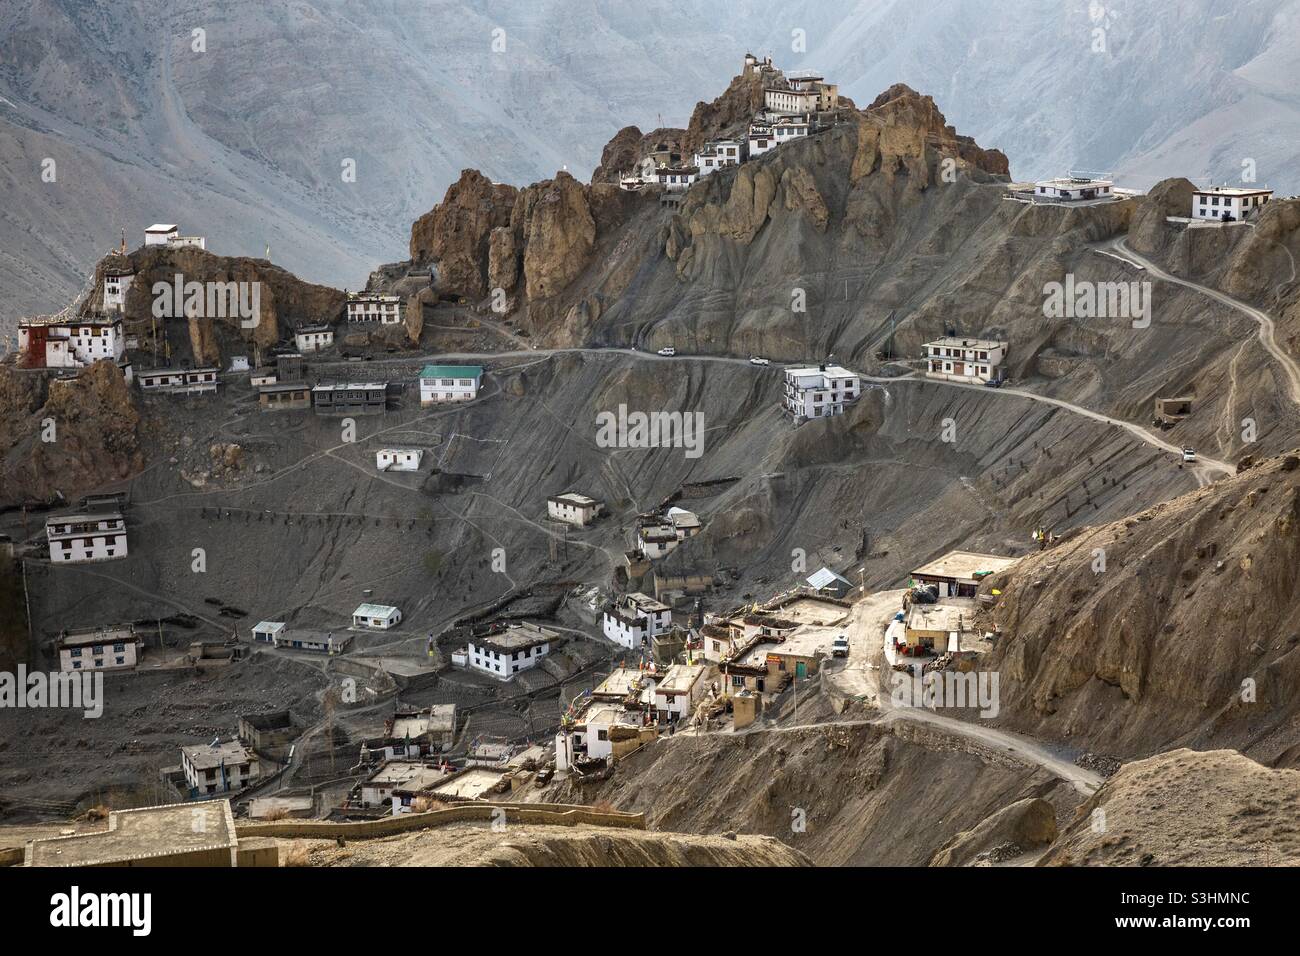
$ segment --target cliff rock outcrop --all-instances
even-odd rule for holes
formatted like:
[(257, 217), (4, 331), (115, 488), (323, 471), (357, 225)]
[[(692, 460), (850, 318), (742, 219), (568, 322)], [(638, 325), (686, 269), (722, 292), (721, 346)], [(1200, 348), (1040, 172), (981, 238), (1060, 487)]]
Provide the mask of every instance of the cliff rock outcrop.
[(139, 437), (140, 417), (123, 376), (112, 362), (102, 360), (84, 371), (75, 379), (55, 380), (46, 373), (21, 371), (7, 365), (0, 365), (0, 490), (0, 503), (10, 504), (26, 500), (50, 500), (60, 493), (67, 500), (92, 488), (128, 477), (144, 466)]
[(442, 202), (415, 221), (411, 229), (410, 252), (412, 261), (419, 264), (437, 262), (437, 288), (442, 293), (480, 300), (487, 292), (486, 278), (490, 235), (493, 229), (508, 225), (517, 193), (516, 187), (492, 182), (476, 169), (466, 169), (448, 189)]

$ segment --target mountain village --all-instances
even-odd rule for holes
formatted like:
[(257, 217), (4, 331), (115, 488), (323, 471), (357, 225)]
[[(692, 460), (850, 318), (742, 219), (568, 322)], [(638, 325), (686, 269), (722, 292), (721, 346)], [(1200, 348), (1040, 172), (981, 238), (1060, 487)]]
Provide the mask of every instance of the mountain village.
[[(890, 673), (968, 675), (1003, 637), (992, 616), (1001, 580), (1026, 554), (1055, 540), (1047, 527), (1015, 555), (960, 549), (934, 554), (887, 590), (866, 588), (863, 565), (873, 548), (804, 567), (743, 601), (720, 597), (724, 576), (697, 560), (683, 560), (712, 522), (728, 518), (709, 506), (710, 495), (733, 479), (723, 475), (685, 484), (658, 506), (627, 516), (600, 489), (558, 476), (549, 487), (536, 487), (526, 521), (543, 529), (557, 566), (571, 549), (598, 550), (614, 540), (619, 559), (608, 581), (564, 581), (544, 614), (534, 609), (550, 597), (529, 592), (523, 610), (506, 600), (481, 608), (470, 594), (445, 598), (465, 605), (450, 626), (413, 612), (377, 582), (358, 590), (336, 616), (298, 622), (300, 607), (248, 614), (234, 595), (210, 603), (230, 633), (186, 643), (163, 639), (164, 624), (106, 618), (70, 623), (46, 638), (45, 649), (62, 673), (103, 672), (108, 680), (157, 668), (213, 673), (238, 667), (255, 654), (312, 662), (374, 691), (337, 748), (341, 785), (294, 785), (308, 720), (284, 708), (243, 714), (208, 743), (185, 744), (158, 764), (157, 807), (128, 812), (156, 815), (160, 835), (173, 832), (173, 804), (220, 806), (222, 819), (372, 821), (445, 807), (544, 800), (544, 789), (565, 780), (572, 788), (609, 781), (628, 758), (668, 736), (742, 735), (797, 719), (801, 701), (828, 683), (859, 699), (873, 700)], [(177, 359), (157, 316), (129, 312), (136, 276), (123, 241), (84, 302), (57, 315), (23, 318), (9, 363), (25, 373), (52, 375), (54, 388), (108, 362), (150, 409), (237, 406), (275, 421), (379, 421), (364, 448), (366, 479), (417, 489), (425, 482), (468, 482), (448, 461), (448, 443), (421, 443), (418, 415), (473, 412), (504, 387), (501, 366), (480, 353), (426, 353), (413, 346), (385, 347), (387, 329), (404, 330), (414, 297), (385, 287), (347, 293), (338, 313), (311, 315), (271, 344), (261, 339), (219, 365)], [(782, 73), (769, 58), (745, 54), (742, 72), (763, 82), (763, 105), (734, 137), (711, 138), (688, 155), (663, 142), (617, 176), (618, 188), (674, 207), (706, 180), (832, 129), (842, 105), (837, 85), (814, 73)], [(989, 389), (1009, 386), (1014, 349), (1028, 346), (995, 331), (947, 329), (910, 355), (880, 354), (894, 366), (887, 377), (847, 369), (830, 355), (785, 363), (754, 354), (748, 361), (753, 376), (780, 376), (779, 410), (785, 430), (829, 428), (874, 390), (903, 375)], [(5, 542), (10, 552), (60, 574), (142, 555), (140, 505), (126, 492), (107, 489), (50, 509), (28, 540)], [(479, 725), (480, 702), (410, 701), (439, 681), (481, 688), (507, 702), (558, 687), (558, 719), (527, 734), (501, 735)], [(1006, 184), (1007, 203), (1075, 208), (1135, 198), (1103, 174), (1069, 174), (1049, 180)], [(1196, 230), (1253, 221), (1272, 197), (1271, 189), (1221, 185), (1196, 189), (1180, 223)], [(27, 861), (47, 859), (67, 839), (70, 861), (159, 854), (184, 864), (196, 851), (169, 836), (119, 847), (106, 836), (38, 839), (26, 848)], [(208, 254), (204, 236), (182, 236), (176, 224), (156, 223), (143, 230), (143, 249)], [(683, 345), (639, 349), (660, 379), (671, 382), (691, 357)], [(198, 315), (242, 316), (234, 281), (201, 304)], [(212, 520), (255, 522), (263, 515), (201, 504)], [(409, 641), (389, 658), (365, 655), (375, 639)], [(1158, 415), (1191, 414), (1190, 399), (1157, 410)], [(472, 418), (455, 425), (461, 442), (475, 441)], [(357, 701), (340, 696), (328, 705), (341, 716)], [(415, 546), (392, 561), (419, 561)], [(260, 865), (251, 843), (244, 865)], [(546, 351), (515, 342), (516, 352)]]

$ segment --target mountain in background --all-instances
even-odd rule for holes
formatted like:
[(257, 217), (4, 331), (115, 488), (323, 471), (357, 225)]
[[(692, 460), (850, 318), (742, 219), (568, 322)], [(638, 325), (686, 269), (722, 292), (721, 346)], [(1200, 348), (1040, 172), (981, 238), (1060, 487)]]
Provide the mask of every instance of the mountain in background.
[[(1255, 160), (1259, 178), (1285, 193), (1300, 188), (1299, 0), (1202, 0), (1125, 2), (1121, 8), (1053, 0), (936, 0), (921, 10), (905, 0), (644, 0), (635, 4), (594, 0), (443, 2), (404, 0), (270, 4), (246, 0), (0, 0), (0, 289), (0, 322), (64, 306), (124, 229), (132, 249), (151, 221), (176, 222), (224, 255), (265, 255), (309, 280), (355, 289), (377, 263), (405, 258), (409, 222), (431, 207), (464, 167), (475, 166), (495, 180), (526, 184), (565, 168), (584, 179), (599, 161), (602, 146), (623, 126), (684, 126), (695, 103), (721, 91), (747, 49), (772, 54), (780, 67), (821, 71), (860, 104), (899, 81), (937, 97), (954, 125), (1008, 154), (1016, 178), (1038, 177), (1074, 168), (1114, 171), (1126, 185), (1145, 187), (1170, 174), (1219, 181), (1240, 177), (1242, 161)], [(55, 182), (41, 179), (46, 159), (55, 160)], [(346, 160), (355, 160), (355, 181), (344, 181)], [(195, 30), (202, 30), (206, 50), (196, 52)]]

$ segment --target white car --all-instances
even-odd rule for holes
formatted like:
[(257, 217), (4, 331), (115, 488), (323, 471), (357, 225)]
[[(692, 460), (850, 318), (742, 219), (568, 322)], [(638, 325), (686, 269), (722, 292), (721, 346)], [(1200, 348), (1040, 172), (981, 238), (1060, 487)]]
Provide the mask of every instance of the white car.
[(757, 366), (769, 366), (770, 362), (768, 359), (756, 356), (749, 358), (750, 364)]
[(669, 346), (661, 348), (656, 353), (661, 356), (670, 357), (675, 356), (676, 352), (674, 347)]
[(1184, 447), (1182, 450), (1182, 462), (1195, 463), (1197, 459), (1195, 450), (1190, 447)]

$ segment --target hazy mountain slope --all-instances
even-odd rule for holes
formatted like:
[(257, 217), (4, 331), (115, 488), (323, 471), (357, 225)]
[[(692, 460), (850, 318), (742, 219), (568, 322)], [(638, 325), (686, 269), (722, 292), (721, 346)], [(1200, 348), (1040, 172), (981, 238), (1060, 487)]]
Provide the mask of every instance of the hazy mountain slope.
[[(821, 69), (861, 103), (898, 80), (935, 94), (956, 126), (1009, 153), (1017, 176), (1045, 174), (1070, 166), (1112, 167), (1145, 185), (1166, 175), (1233, 177), (1246, 157), (1256, 159), (1261, 179), (1290, 190), (1300, 181), (1296, 0), (1261, 0), (1240, 10), (1225, 0), (1184, 0), (1177, 6), (1145, 0), (1093, 20), (1088, 6), (1064, 7), (1054, 0), (1016, 0), (993, 11), (981, 0), (940, 0), (922, 9), (901, 0), (738, 0), (726, 4), (694, 0), (547, 0), (535, 3), (398, 0), (303, 0), (289, 4), (199, 0), (0, 0), (0, 276), (0, 329), (17, 314), (59, 308), (125, 227), (133, 247), (144, 224), (177, 219), (224, 254), (261, 255), (269, 242), (275, 259), (309, 280), (356, 287), (375, 263), (399, 258), (406, 226), (469, 165), (502, 182), (529, 183), (565, 166), (584, 178), (615, 129), (685, 123), (695, 102), (721, 89), (746, 48), (771, 52), (783, 67)], [(1097, 22), (1107, 31), (1108, 53), (1088, 53)], [(59, 162), (58, 183), (40, 181), (41, 160)], [(342, 181), (342, 160), (356, 159), (356, 182)], [(206, 53), (191, 50), (194, 29), (206, 30)], [(795, 31), (803, 31), (806, 53), (792, 48)]]
[[(1070, 166), (1111, 171), (1143, 189), (1170, 175), (1236, 180), (1247, 157), (1256, 160), (1259, 179), (1289, 192), (1300, 186), (1300, 102), (1295, 81), (1300, 74), (1300, 5), (1289, 0), (1240, 3), (1229, 0), (1128, 0), (1121, 4), (1032, 0), (941, 0), (921, 6), (902, 0), (860, 5), (836, 24), (825, 22), (826, 42), (807, 57), (841, 82), (841, 90), (859, 101), (898, 81), (933, 94), (956, 126), (1009, 154), (1015, 177), (1054, 176)], [(1099, 29), (1105, 50), (1092, 52)]]

